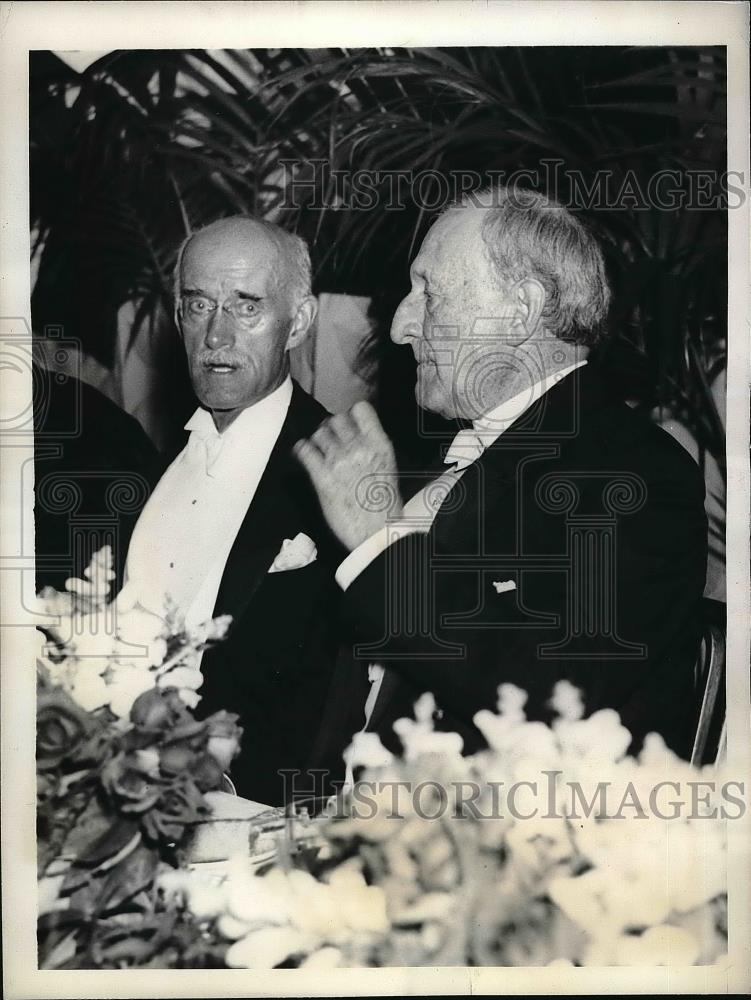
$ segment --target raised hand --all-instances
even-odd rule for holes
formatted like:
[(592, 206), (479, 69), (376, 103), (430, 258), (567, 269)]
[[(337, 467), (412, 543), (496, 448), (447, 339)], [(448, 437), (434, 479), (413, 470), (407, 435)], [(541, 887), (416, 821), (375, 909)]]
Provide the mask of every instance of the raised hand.
[(306, 470), (318, 495), (322, 511), (332, 530), (345, 547), (352, 550), (385, 525), (387, 520), (402, 515), (402, 502), (398, 487), (396, 462), (392, 445), (384, 431), (372, 406), (366, 402), (357, 402), (348, 413), (334, 415), (323, 422), (310, 439), (300, 441), (295, 445), (294, 453)]

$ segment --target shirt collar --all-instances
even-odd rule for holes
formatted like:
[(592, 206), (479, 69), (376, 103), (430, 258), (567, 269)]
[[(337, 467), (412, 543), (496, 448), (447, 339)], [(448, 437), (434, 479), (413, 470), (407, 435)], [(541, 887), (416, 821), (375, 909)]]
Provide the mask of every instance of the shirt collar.
[(220, 438), (225, 441), (237, 435), (239, 427), (244, 427), (248, 422), (272, 418), (276, 414), (282, 413), (286, 415), (292, 395), (292, 378), (288, 375), (284, 382), (271, 393), (259, 401), (245, 408), (222, 433), (217, 430), (211, 412), (200, 406), (185, 424), (184, 429), (203, 439)]
[[(287, 377), (278, 388), (258, 402), (246, 407), (224, 431), (218, 432), (211, 414), (207, 409), (199, 407), (183, 428), (191, 432), (186, 452), (196, 455), (198, 449), (205, 455), (206, 473), (212, 477), (217, 474), (217, 466), (224, 469), (234, 456), (236, 460), (245, 453), (241, 450), (226, 447), (233, 441), (240, 439), (252, 440), (257, 448), (263, 450), (267, 445), (270, 452), (282, 427), (292, 398), (293, 388), (291, 377)], [(230, 456), (226, 461), (222, 455)]]
[(544, 394), (554, 385), (576, 369), (586, 364), (585, 360), (557, 371), (495, 407), (482, 417), (473, 421), (472, 427), (459, 431), (445, 454), (444, 463), (448, 465), (455, 465), (458, 471), (472, 464), (489, 447)]
[(473, 421), (473, 429), (477, 432), (485, 447), (489, 447), (501, 434), (551, 388), (576, 369), (587, 364), (585, 359), (555, 372), (495, 407), (486, 414)]

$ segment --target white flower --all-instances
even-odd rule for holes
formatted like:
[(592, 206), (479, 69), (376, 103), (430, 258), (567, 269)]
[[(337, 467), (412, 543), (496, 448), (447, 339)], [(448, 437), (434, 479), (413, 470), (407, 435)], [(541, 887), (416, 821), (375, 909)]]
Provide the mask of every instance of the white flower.
[[(69, 687), (71, 679), (75, 672), (76, 663), (67, 657), (57, 658), (57, 648), (38, 627), (34, 630), (35, 646), (35, 662), (43, 667), (53, 683)], [(55, 655), (55, 660), (51, 657)]]
[(670, 823), (668, 850), (664, 859), (667, 863), (671, 905), (674, 910), (683, 913), (688, 912), (727, 892), (727, 851), (724, 824), (709, 818), (686, 824)]
[(178, 695), (187, 707), (192, 710), (195, 709), (201, 700), (201, 696), (191, 689), (183, 688), (178, 690)]
[(117, 631), (119, 636), (130, 643), (147, 645), (157, 638), (162, 637), (166, 634), (166, 626), (163, 618), (148, 611), (138, 604), (126, 612), (120, 611), (117, 617)]
[(63, 687), (69, 692), (72, 686), (78, 666), (77, 661), (65, 658), (59, 661), (47, 660), (43, 661), (43, 665), (47, 671), (52, 682)]
[(71, 617), (74, 611), (74, 597), (70, 593), (58, 591), (51, 587), (46, 587), (33, 599), (30, 610), (34, 615), (42, 617)]
[(613, 964), (621, 966), (640, 966), (644, 967), (667, 966), (692, 966), (699, 955), (700, 949), (695, 939), (685, 929), (668, 925), (651, 928), (639, 936), (624, 935), (615, 942)]
[(193, 916), (200, 921), (212, 920), (222, 913), (226, 902), (224, 889), (217, 885), (194, 885), (188, 890), (188, 906)]
[(341, 919), (348, 927), (356, 931), (380, 934), (389, 930), (389, 923), (386, 908), (386, 899), (382, 889), (377, 886), (368, 886), (361, 872), (351, 864), (344, 864), (333, 870), (329, 877), (329, 884), (334, 895)]
[(414, 724), (411, 719), (396, 720), (393, 726), (394, 730), (399, 736), (404, 746), (404, 759), (409, 762), (413, 761), (424, 755), (433, 754), (441, 757), (456, 758), (461, 755), (463, 740), (459, 734), (452, 732), (427, 731), (418, 724)]
[[(214, 758), (223, 770), (229, 771), (232, 760), (236, 754), (238, 749), (238, 742), (236, 738), (229, 736), (214, 735), (209, 737), (206, 748), (208, 753)], [(193, 695), (197, 703), (201, 698), (195, 692), (181, 689), (179, 693), (181, 698), (185, 701), (187, 695)], [(187, 700), (185, 704), (190, 704)]]
[(352, 768), (363, 766), (371, 768), (378, 768), (387, 766), (393, 762), (394, 758), (393, 754), (384, 747), (377, 733), (359, 732), (353, 736), (352, 742), (345, 751), (345, 758)]
[(602, 709), (585, 719), (574, 721), (560, 719), (552, 725), (561, 747), (562, 751), (574, 757), (578, 756), (605, 761), (619, 761), (625, 754), (631, 742), (631, 734), (620, 722), (620, 718), (617, 712), (611, 709)]
[[(315, 880), (311, 875), (311, 880), (293, 887), (290, 921), (299, 929), (315, 937), (320, 941), (333, 939), (347, 927), (339, 901), (329, 886)], [(291, 872), (290, 876), (296, 873)]]
[(297, 954), (306, 954), (315, 948), (316, 940), (294, 928), (267, 927), (252, 932), (229, 947), (225, 957), (226, 964), (231, 968), (271, 969)]
[(65, 590), (73, 596), (73, 603), (94, 608), (102, 608), (108, 603), (111, 582), (115, 577), (112, 564), (111, 546), (105, 546), (93, 555), (89, 564), (83, 572), (84, 579), (72, 577), (65, 580)]
[(248, 933), (250, 929), (250, 924), (233, 916), (228, 913), (223, 913), (219, 918), (217, 922), (217, 930), (226, 938), (230, 940), (236, 940), (245, 937)]
[(288, 885), (282, 870), (274, 869), (268, 875), (263, 877), (254, 875), (244, 878), (231, 879), (228, 884), (228, 912), (234, 917), (251, 925), (263, 926), (270, 924), (284, 925), (288, 923), (291, 902)]
[(514, 685), (509, 683), (503, 683), (498, 688), (498, 696), (497, 707), (499, 714), (503, 715), (510, 721), (524, 721), (526, 717), (524, 711), (524, 706), (528, 700), (528, 696), (526, 692)]
[(443, 922), (448, 920), (452, 910), (456, 906), (456, 901), (453, 895), (447, 892), (428, 892), (393, 914), (391, 921), (395, 924), (417, 925), (429, 921)]
[(126, 718), (129, 714), (134, 702), (141, 694), (155, 686), (155, 675), (147, 669), (123, 664), (119, 664), (114, 671), (109, 686), (110, 708), (113, 713), (120, 718)]
[(502, 755), (508, 764), (518, 759), (535, 759), (550, 767), (557, 763), (559, 751), (555, 735), (544, 723), (520, 721), (514, 714), (496, 714), (486, 710), (479, 710), (474, 717), (474, 722), (485, 738), (490, 747), (498, 754)]
[(630, 927), (651, 927), (661, 923), (669, 917), (671, 906), (668, 866), (662, 865), (664, 878), (641, 877), (635, 874), (625, 877), (612, 873), (609, 882), (605, 887), (601, 897), (608, 909), (609, 919), (614, 927), (624, 930)]
[(551, 899), (567, 916), (591, 935), (598, 936), (609, 930), (611, 926), (606, 908), (601, 897), (603, 888), (601, 871), (594, 869), (574, 878), (564, 877), (553, 879), (548, 886), (548, 894)]
[(508, 847), (513, 853), (514, 860), (534, 870), (544, 871), (573, 857), (574, 850), (566, 821), (562, 819), (538, 817), (515, 823), (509, 830), (506, 838)]
[(316, 951), (311, 954), (301, 963), (300, 968), (324, 971), (333, 968), (341, 967), (343, 957), (340, 949), (330, 946), (325, 946)]
[(145, 749), (140, 749), (135, 751), (135, 757), (138, 767), (147, 775), (153, 777), (159, 777), (160, 758), (159, 753), (156, 749), (150, 748)]
[(164, 619), (138, 606), (124, 613), (119, 613), (117, 619), (117, 656), (120, 661), (146, 666), (159, 666), (163, 661), (167, 652), (166, 638), (167, 628)]
[(70, 691), (71, 696), (84, 710), (92, 712), (108, 704), (111, 698), (111, 693), (109, 687), (101, 676), (93, 670), (79, 667), (76, 672)]
[(157, 879), (157, 885), (167, 896), (187, 894), (192, 886), (200, 875), (198, 872), (186, 869), (165, 869), (159, 872)]
[(549, 704), (560, 717), (570, 721), (575, 721), (582, 718), (584, 714), (584, 706), (581, 691), (568, 681), (564, 679), (555, 683)]
[(190, 643), (198, 646), (202, 646), (209, 642), (217, 641), (225, 637), (232, 622), (232, 615), (223, 615), (192, 627), (187, 632), (187, 636)]
[(204, 679), (200, 670), (189, 666), (182, 665), (178, 665), (163, 673), (159, 674), (158, 681), (158, 686), (163, 687), (175, 687), (196, 690), (203, 684)]
[(434, 713), (436, 709), (436, 703), (433, 694), (429, 692), (423, 692), (414, 704), (414, 715), (417, 722), (427, 727), (432, 727)]
[(99, 612), (89, 614), (76, 614), (69, 621), (71, 633), (67, 636), (61, 636), (75, 658), (94, 664), (99, 672), (103, 672), (115, 656), (116, 637), (106, 614)]

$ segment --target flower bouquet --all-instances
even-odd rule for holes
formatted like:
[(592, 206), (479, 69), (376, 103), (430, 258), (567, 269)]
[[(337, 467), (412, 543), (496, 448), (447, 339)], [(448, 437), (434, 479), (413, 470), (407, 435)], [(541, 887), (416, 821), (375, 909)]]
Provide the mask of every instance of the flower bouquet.
[(155, 886), (159, 871), (185, 864), (185, 849), (195, 825), (211, 815), (206, 794), (219, 789), (242, 735), (235, 715), (221, 711), (200, 722), (193, 715), (202, 678), (198, 666), (202, 651), (225, 634), (230, 619), (217, 619), (189, 632), (170, 609), (164, 620), (135, 607), (120, 607), (107, 599), (112, 575), (109, 549), (96, 554), (83, 580), (68, 580), (64, 594), (48, 589), (39, 596), (40, 644), (37, 659), (37, 808), (39, 899), (39, 961), (42, 968), (110, 967), (168, 961), (210, 962), (201, 949), (202, 935), (186, 914), (164, 908)]
[(208, 643), (220, 640), (228, 624), (220, 619), (189, 633), (169, 610), (164, 620), (107, 600), (111, 571), (106, 550), (93, 561), (82, 581), (69, 581), (66, 593), (44, 592), (40, 599), (46, 639), (38, 659), (38, 802), (40, 893), (39, 954), (42, 968), (230, 968), (406, 966), (680, 965), (721, 963), (727, 948), (725, 823), (743, 804), (719, 771), (695, 768), (674, 756), (654, 733), (636, 758), (626, 755), (632, 737), (610, 709), (585, 717), (579, 691), (562, 681), (550, 699), (557, 718), (548, 726), (525, 718), (525, 692), (502, 684), (496, 711), (483, 710), (474, 717), (488, 747), (464, 757), (459, 734), (434, 730), (434, 698), (422, 695), (411, 718), (394, 724), (404, 750), (396, 757), (373, 734), (358, 734), (348, 752), (358, 782), (331, 800), (323, 816), (306, 825), (293, 816), (266, 817), (268, 860), (259, 866), (245, 837), (220, 869), (189, 863), (190, 830), (212, 814), (208, 801), (237, 749), (240, 733), (235, 716), (222, 712), (200, 722), (192, 715), (200, 685), (199, 656)]
[[(361, 734), (351, 747), (351, 763), (362, 771), (353, 789), (330, 804), (322, 850), (258, 872), (243, 855), (234, 858), (223, 880), (212, 879), (197, 871), (164, 873), (160, 889), (227, 946), (223, 962), (234, 968), (392, 966), (692, 965), (721, 962), (727, 949), (725, 827), (718, 804), (729, 789), (708, 768), (701, 772), (675, 757), (654, 734), (636, 759), (625, 755), (632, 738), (612, 710), (584, 718), (579, 693), (563, 681), (552, 695), (558, 718), (550, 727), (524, 718), (525, 694), (512, 686), (501, 686), (497, 712), (482, 711), (475, 717), (489, 748), (464, 758), (459, 735), (433, 730), (433, 696), (423, 695), (415, 706), (415, 719), (401, 719), (395, 726), (405, 748), (400, 758), (389, 753), (374, 734)], [(696, 797), (696, 785), (710, 787), (714, 794)]]

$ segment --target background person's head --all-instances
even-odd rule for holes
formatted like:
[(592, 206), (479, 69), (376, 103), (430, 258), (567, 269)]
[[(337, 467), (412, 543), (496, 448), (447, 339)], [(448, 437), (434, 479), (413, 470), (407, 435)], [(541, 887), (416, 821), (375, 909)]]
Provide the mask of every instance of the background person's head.
[(315, 319), (317, 304), (311, 293), (311, 268), (307, 247), (302, 239), (264, 221), (240, 216), (220, 220), (191, 235), (180, 248), (175, 271), (175, 317), (184, 341), (193, 388), (200, 402), (212, 411), (217, 428), (223, 429), (244, 409), (267, 396), (283, 382), (289, 372), (289, 351), (303, 341)]
[(411, 268), (412, 289), (394, 315), (391, 334), (394, 342), (411, 344), (418, 362), (416, 392), (418, 404), (445, 417), (476, 418), (542, 378), (583, 359), (602, 335), (610, 297), (601, 250), (589, 230), (565, 208), (532, 191), (496, 188), (469, 197), (463, 204), (448, 209), (430, 229)]

